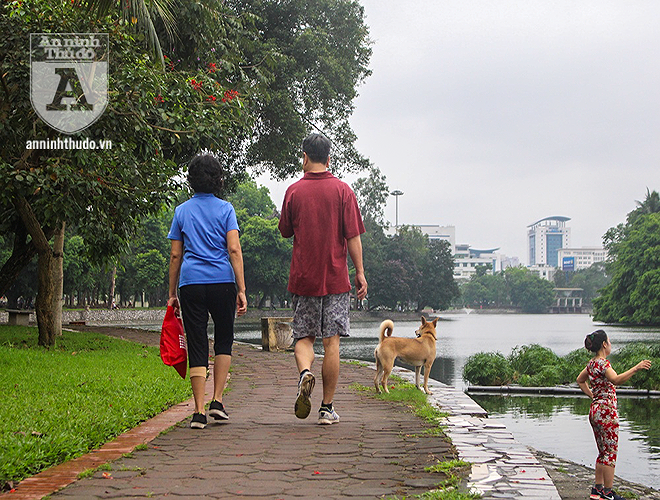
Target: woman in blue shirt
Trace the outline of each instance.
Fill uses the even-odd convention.
[[[214,396],[209,406],[208,416],[216,420],[225,420],[229,418],[222,402],[222,396],[231,362],[234,317],[243,315],[247,309],[242,253],[239,238],[239,230],[234,209],[230,203],[214,196],[222,187],[222,169],[217,159],[209,154],[199,154],[191,160],[188,171],[188,181],[195,193],[191,199],[176,207],[174,216],[168,237],[171,241],[171,249],[169,273],[169,297],[168,304],[173,306],[177,315],[181,309],[187,342],[191,382],[195,403],[195,410],[190,426],[194,428],[205,428],[207,421],[204,411],[204,399],[209,346],[207,333],[208,317],[210,313],[214,323]]]

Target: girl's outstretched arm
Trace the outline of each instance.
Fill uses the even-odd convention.
[[[632,368],[621,374],[617,374],[615,370],[611,367],[606,370],[605,375],[610,382],[615,385],[620,385],[628,380],[638,371],[642,369],[648,370],[651,366],[651,360],[643,360],[636,365]]]

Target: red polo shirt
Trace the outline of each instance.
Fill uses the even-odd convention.
[[[290,186],[286,191],[279,223],[279,230],[285,238],[294,237],[288,289],[292,294],[308,296],[322,296],[347,292],[351,290],[347,261],[347,240],[365,232],[355,194],[347,184],[333,176],[328,170],[323,172],[306,172],[303,178]]]

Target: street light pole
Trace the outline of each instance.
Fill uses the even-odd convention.
[[[390,194],[394,196],[395,196],[395,205],[396,207],[395,218],[396,224],[395,222],[395,227],[398,233],[398,225],[399,227],[398,220],[398,197],[404,194],[401,190],[396,190],[390,193]]]

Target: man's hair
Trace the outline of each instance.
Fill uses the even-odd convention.
[[[188,169],[188,181],[191,187],[196,192],[209,193],[218,194],[223,186],[223,170],[218,160],[210,154],[201,153],[197,155],[190,161]]]
[[[323,135],[316,133],[312,133],[305,138],[303,142],[302,148],[312,162],[325,164],[328,160],[331,146],[330,140]]]

